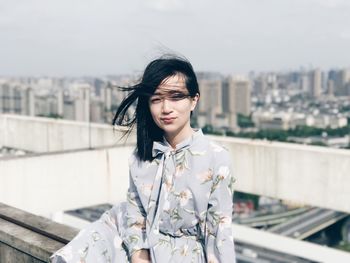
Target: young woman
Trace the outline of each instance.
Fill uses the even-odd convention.
[[[232,213],[233,177],[231,173],[231,159],[228,151],[205,136],[200,129],[192,129],[190,122],[190,118],[200,96],[197,80],[191,64],[185,59],[173,56],[155,59],[146,68],[139,84],[125,89],[131,91],[121,104],[114,118],[114,124],[127,125],[131,130],[135,123],[137,127],[137,147],[129,159],[130,183],[126,202],[119,203],[102,215],[100,219],[81,231],[72,241],[52,256],[53,262],[130,262],[135,263],[192,262],[209,263],[222,262],[235,262],[235,253],[231,227]],[[125,119],[129,106],[137,102],[135,117],[129,121]]]

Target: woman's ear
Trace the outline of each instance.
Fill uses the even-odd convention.
[[[191,110],[192,111],[194,110],[198,102],[200,97],[199,93],[195,93],[197,94],[193,97],[191,97],[192,101]]]

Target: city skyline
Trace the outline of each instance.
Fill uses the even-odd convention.
[[[308,69],[316,67],[325,70],[350,67],[350,56],[347,51],[350,41],[350,21],[347,14],[350,10],[350,3],[343,0],[282,1],[272,0],[261,2],[256,0],[242,1],[222,1],[215,3],[208,1],[157,0],[147,1],[131,1],[119,3],[112,1],[77,1],[73,3],[66,1],[47,2],[40,0],[10,2],[0,1],[0,27],[2,31],[0,56],[3,62],[0,68],[0,76],[30,76],[34,75],[65,76],[101,75],[135,73],[140,72],[149,61],[162,53],[174,51],[186,56],[192,63],[196,71],[212,71],[227,74],[245,74],[251,71],[277,71],[296,70],[302,67]]]

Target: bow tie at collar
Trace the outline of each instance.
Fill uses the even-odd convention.
[[[152,157],[156,157],[159,154],[163,154],[168,155],[172,153],[176,153],[184,149],[184,148],[188,148],[196,137],[203,134],[201,129],[197,129],[192,135],[178,144],[176,145],[176,149],[173,149],[172,147],[167,141],[163,135],[163,142],[157,141],[153,142],[152,153]]]

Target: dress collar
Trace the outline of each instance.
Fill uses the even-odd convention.
[[[153,143],[152,152],[152,156],[154,157],[161,153],[171,152],[172,151],[177,152],[181,150],[190,146],[197,137],[203,136],[203,133],[201,128],[196,128],[198,129],[193,129],[194,133],[190,136],[179,143],[176,146],[175,151],[172,147],[168,142],[164,136],[163,135],[163,140],[162,142],[158,141],[154,141]]]

